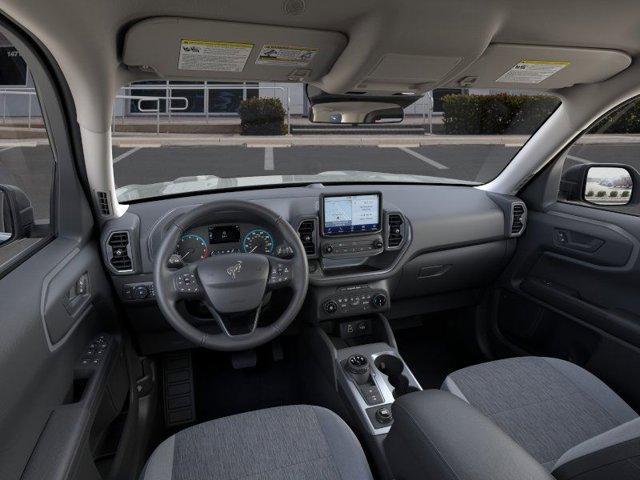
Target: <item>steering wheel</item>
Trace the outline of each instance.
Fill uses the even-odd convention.
[[[155,256],[153,277],[157,302],[166,319],[179,333],[199,346],[215,350],[228,351],[246,350],[268,342],[280,334],[295,318],[304,303],[308,285],[308,267],[304,248],[297,233],[286,220],[268,208],[245,201],[226,200],[211,202],[200,206],[174,219],[163,239]],[[291,247],[293,255],[286,259],[264,254],[246,253],[229,254],[209,257],[177,269],[169,269],[169,259],[174,252],[177,243],[186,230],[194,226],[223,221],[236,221],[250,219],[277,232],[282,240]],[[221,333],[206,333],[187,321],[177,308],[181,300],[200,300],[208,309],[219,326]],[[260,311],[265,296],[269,291],[288,287],[293,291],[288,306],[276,321],[267,326],[258,326]]]

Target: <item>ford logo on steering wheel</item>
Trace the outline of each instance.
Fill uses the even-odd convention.
[[[237,275],[239,274],[242,269],[242,261],[237,261],[236,263],[230,266],[226,269],[226,273],[234,280],[235,280]]]

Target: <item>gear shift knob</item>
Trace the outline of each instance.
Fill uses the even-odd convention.
[[[346,371],[350,373],[356,382],[361,385],[366,383],[369,379],[370,373],[370,365],[367,358],[363,355],[359,354],[355,354],[347,358],[345,362],[344,367]]]

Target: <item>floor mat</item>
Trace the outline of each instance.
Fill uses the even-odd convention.
[[[206,351],[199,351],[194,354],[194,380],[197,420],[201,422],[258,409],[303,403],[296,358],[296,351],[293,345],[287,345],[283,343],[283,359],[274,362],[270,347],[258,349],[258,361],[255,367],[236,370],[232,367],[229,354]]]
[[[434,388],[439,389],[447,375],[461,368],[482,362],[484,359],[463,341],[452,324],[450,315],[442,315],[435,316],[429,316],[422,319],[420,326],[398,330],[394,332],[400,353],[418,381],[424,389]]]

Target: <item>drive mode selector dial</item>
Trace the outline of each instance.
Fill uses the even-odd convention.
[[[356,354],[351,356],[347,359],[345,367],[351,373],[359,375],[368,373],[369,369],[369,363],[367,359],[364,355]]]

